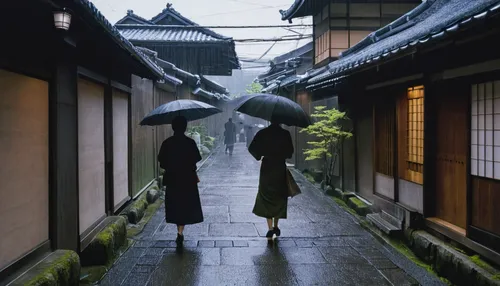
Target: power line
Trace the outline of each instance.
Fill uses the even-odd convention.
[[[131,28],[136,27],[147,28],[149,27],[160,28],[191,29],[196,28],[219,29],[252,29],[275,28],[282,28],[287,29],[285,28],[302,27],[300,28],[309,27],[313,27],[313,24],[305,24],[283,25],[247,25],[249,26],[241,25],[219,26],[211,26],[189,25],[155,25],[133,24],[118,24],[115,26],[122,27],[127,27]]]
[[[312,35],[305,35],[303,36],[298,36],[287,38],[281,38],[263,39],[234,39],[235,42],[273,42],[294,41],[306,39],[308,39],[312,37]]]
[[[267,5],[260,4],[252,2],[250,2],[239,0],[229,0],[227,1],[235,2],[243,4],[252,5],[261,7],[266,8],[275,8],[275,7]]]
[[[198,18],[215,16],[222,15],[237,13],[253,11],[260,10],[270,9],[281,8],[286,7],[286,5],[281,5],[277,6],[274,6],[264,7],[252,9],[239,10],[227,12],[218,13],[205,15],[201,15],[196,18]]]

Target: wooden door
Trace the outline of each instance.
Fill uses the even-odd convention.
[[[445,221],[464,229],[466,228],[466,221],[467,213],[466,202],[467,180],[467,168],[468,134],[467,129],[468,123],[468,103],[469,98],[467,93],[468,89],[461,89],[454,85],[448,84],[446,86],[438,89],[436,93],[430,96],[435,96],[432,101],[436,103],[436,137],[435,170],[436,212],[436,216]]]

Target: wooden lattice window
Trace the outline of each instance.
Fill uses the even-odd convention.
[[[375,164],[376,172],[393,177],[394,175],[394,137],[395,115],[394,106],[388,102],[381,102],[375,106],[374,112],[375,130],[374,134],[375,136]]]
[[[424,150],[424,86],[416,86],[408,89],[407,97],[408,99],[407,128],[407,156],[406,160],[409,179],[417,183],[423,183]]]
[[[471,90],[472,94],[471,101],[472,108],[471,113],[471,175],[493,179],[500,179],[500,81],[496,81],[473,85]]]

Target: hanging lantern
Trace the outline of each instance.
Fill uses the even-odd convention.
[[[70,30],[69,29],[71,22],[71,14],[66,11],[66,9],[62,9],[64,10],[56,11],[54,13],[54,24],[57,29],[68,30]]]

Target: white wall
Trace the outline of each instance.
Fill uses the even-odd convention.
[[[104,134],[104,87],[98,84],[82,79],[78,79],[78,137],[79,183],[79,221],[80,235],[84,232],[102,217],[105,215],[105,167]]]
[[[129,196],[128,168],[128,139],[129,141],[128,132],[128,99],[129,95],[123,92],[117,90],[113,90],[113,98],[112,102],[113,108],[113,165],[114,178],[113,180],[114,188],[114,206],[117,207]]]
[[[0,160],[1,164],[0,173],[0,270],[49,239],[48,229],[49,231],[48,155],[49,150],[48,141],[48,83],[40,80],[9,72],[0,69]]]

